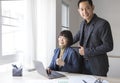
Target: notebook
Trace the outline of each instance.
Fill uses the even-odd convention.
[[[38,61],[34,60],[34,64],[35,68],[39,74],[47,78],[52,79],[57,78],[64,77],[66,76],[56,71],[51,71],[51,75],[50,73],[49,75],[44,67],[43,63],[40,61]]]

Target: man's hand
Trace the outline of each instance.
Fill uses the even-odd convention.
[[[59,66],[64,66],[65,63],[64,62],[62,59],[63,58],[59,58],[56,60],[56,64]]]
[[[80,55],[83,56],[85,55],[84,51],[84,47],[80,46],[79,51]]]

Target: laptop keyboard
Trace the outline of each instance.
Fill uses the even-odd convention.
[[[48,74],[49,77],[52,78],[64,77],[64,75],[59,73],[55,71],[52,71],[51,74]]]

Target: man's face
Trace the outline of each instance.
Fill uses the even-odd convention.
[[[84,19],[88,22],[92,19],[93,15],[94,6],[91,6],[88,1],[83,1],[85,2],[81,2],[79,5],[78,11],[83,19]]]

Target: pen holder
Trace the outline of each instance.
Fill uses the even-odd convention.
[[[16,67],[18,66],[14,65],[12,71],[12,76],[22,76],[22,70],[24,70],[20,67]]]

